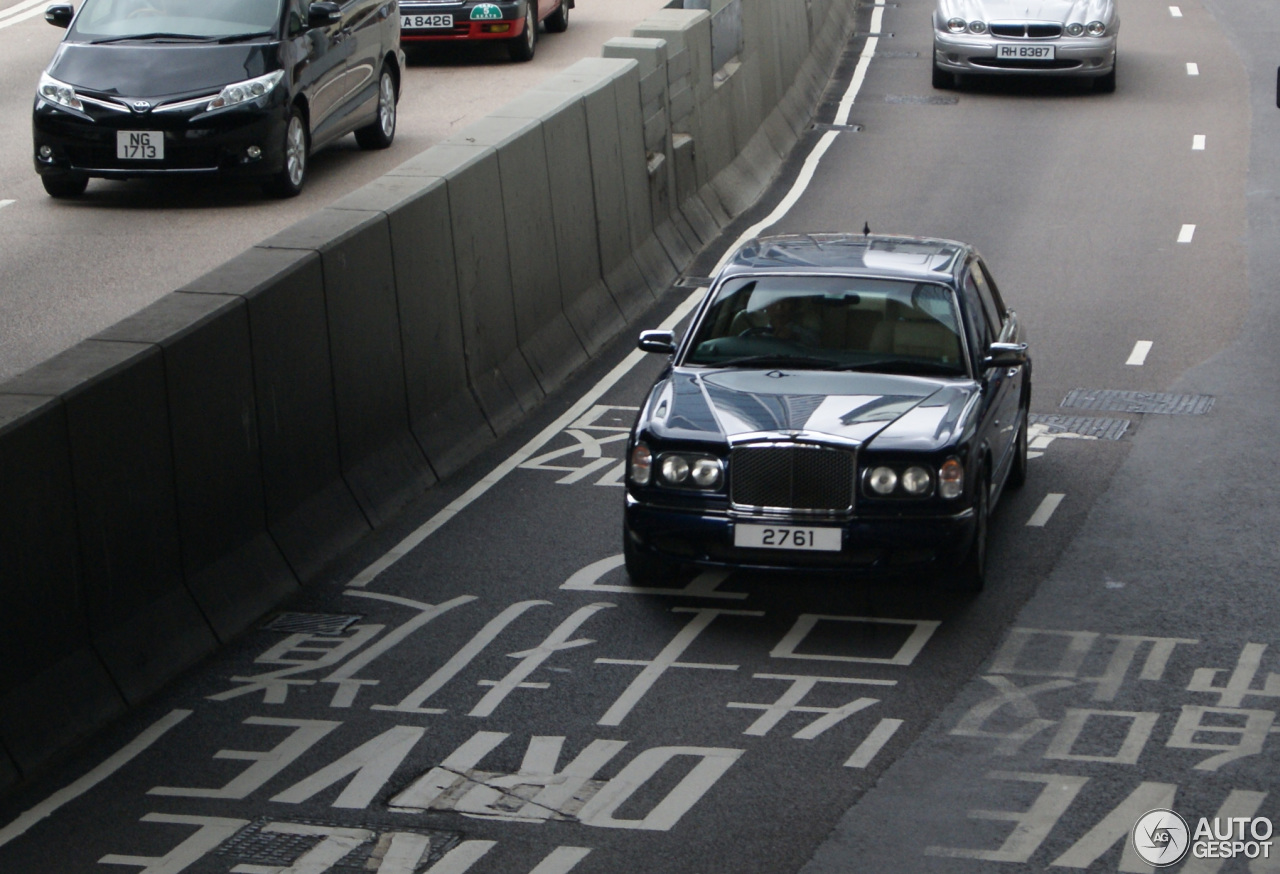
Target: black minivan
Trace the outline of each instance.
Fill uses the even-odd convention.
[[[404,55],[400,48],[397,0],[217,0],[86,0],[77,13],[71,5],[49,6],[45,18],[68,31],[39,82],[33,112],[34,163],[47,192],[56,198],[82,195],[90,177],[121,179],[172,174],[214,174],[260,179],[267,193],[288,198],[303,189],[310,153],[353,131],[362,149],[387,148],[393,140]]]

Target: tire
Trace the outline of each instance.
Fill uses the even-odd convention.
[[[569,25],[570,4],[570,0],[561,0],[560,5],[555,12],[548,16],[545,21],[545,25],[548,32],[553,33],[562,33],[566,31]]]
[[[365,150],[378,150],[388,148],[394,140],[397,119],[396,114],[397,95],[396,82],[391,70],[384,66],[379,77],[377,116],[374,122],[355,131],[355,137],[358,145]]]
[[[61,199],[78,197],[85,192],[88,182],[88,176],[76,173],[41,175],[41,181],[48,195],[55,198]]]
[[[990,489],[984,471],[980,473],[977,485],[977,498],[975,502],[975,531],[973,541],[965,557],[957,567],[952,588],[956,591],[967,593],[977,593],[983,590],[986,580],[990,505],[989,500]]]
[[[935,64],[932,70],[932,85],[934,89],[943,90],[948,90],[954,88],[956,83],[955,77],[952,73],[942,70]]]
[[[1016,440],[1015,455],[1006,482],[1007,486],[1014,489],[1018,489],[1025,485],[1028,468],[1028,426],[1029,412],[1024,410],[1022,414],[1023,418]]]
[[[527,0],[524,21],[524,33],[508,42],[508,48],[510,57],[513,61],[526,62],[533,59],[536,47],[538,26],[537,8],[534,0]]]
[[[1093,85],[1093,90],[1098,93],[1110,94],[1115,92],[1117,80],[1117,62],[1113,62],[1113,66],[1111,71],[1103,76],[1095,79]]]
[[[264,183],[264,189],[269,195],[282,198],[294,197],[300,193],[305,183],[309,159],[309,146],[305,120],[300,109],[294,105],[287,123],[283,145],[284,163],[281,169]]]
[[[633,586],[640,587],[668,587],[680,567],[676,563],[642,552],[633,545],[631,537],[624,531],[623,551],[625,568]]]

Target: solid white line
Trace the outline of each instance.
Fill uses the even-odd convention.
[[[1171,16],[1175,18],[1182,18],[1182,13],[1181,9],[1177,6],[1170,6],[1169,9]]]
[[[1206,146],[1206,136],[1202,134],[1198,134],[1193,136],[1192,150],[1204,150]]]
[[[1029,527],[1044,527],[1064,498],[1065,494],[1055,493],[1048,493],[1026,524]]]
[[[1187,76],[1199,76],[1199,71],[1198,64],[1193,62],[1189,62],[1186,64]]]
[[[1193,224],[1184,224],[1181,228],[1177,240],[1178,243],[1190,243],[1192,240],[1197,226]]]
[[[49,4],[49,0],[23,0],[23,2],[18,3],[13,6],[0,11],[0,20],[6,19],[24,12],[34,9],[38,9],[42,11]]]
[[[16,201],[12,199],[4,199],[0,201],[0,210],[15,203]]]
[[[1132,366],[1142,366],[1145,362],[1147,356],[1153,345],[1153,341],[1137,341],[1129,357],[1125,363]]]
[[[36,8],[29,9],[22,13],[9,18],[0,18],[0,29],[2,29],[37,16],[43,14],[44,9],[37,5]],[[41,2],[46,2],[46,0],[41,0]]]
[[[896,731],[902,724],[904,720],[898,719],[883,718],[844,764],[844,767],[859,768],[865,768],[891,738]]]
[[[54,794],[38,805],[25,812],[7,826],[0,830],[0,847],[23,834],[38,822],[54,813],[58,808],[82,795],[113,774],[148,748],[169,730],[191,715],[191,710],[173,710],[108,759],[78,780]]]

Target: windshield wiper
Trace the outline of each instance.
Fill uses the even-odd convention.
[[[210,42],[216,38],[191,34],[155,32],[116,37],[92,41],[91,44],[97,45],[136,40],[140,41],[147,40],[172,39],[189,41]]]
[[[935,362],[906,360],[902,359],[883,359],[875,361],[850,364],[837,365],[835,369],[847,371],[896,373],[907,374],[921,373],[930,375],[963,376],[963,372],[954,366]]]
[[[842,369],[841,363],[830,359],[815,357],[792,356],[776,355],[758,355],[735,358],[724,361],[708,362],[689,362],[715,367],[731,367],[749,365],[812,368]]]

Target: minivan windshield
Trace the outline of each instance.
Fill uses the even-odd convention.
[[[958,307],[952,290],[938,283],[866,277],[761,275],[736,277],[722,284],[700,324],[682,363],[715,367],[750,366],[854,370],[958,377],[966,373]]]
[[[280,19],[283,0],[154,0],[86,0],[71,28],[71,34],[87,42],[119,41],[133,39],[180,39],[215,40],[274,32]]]

